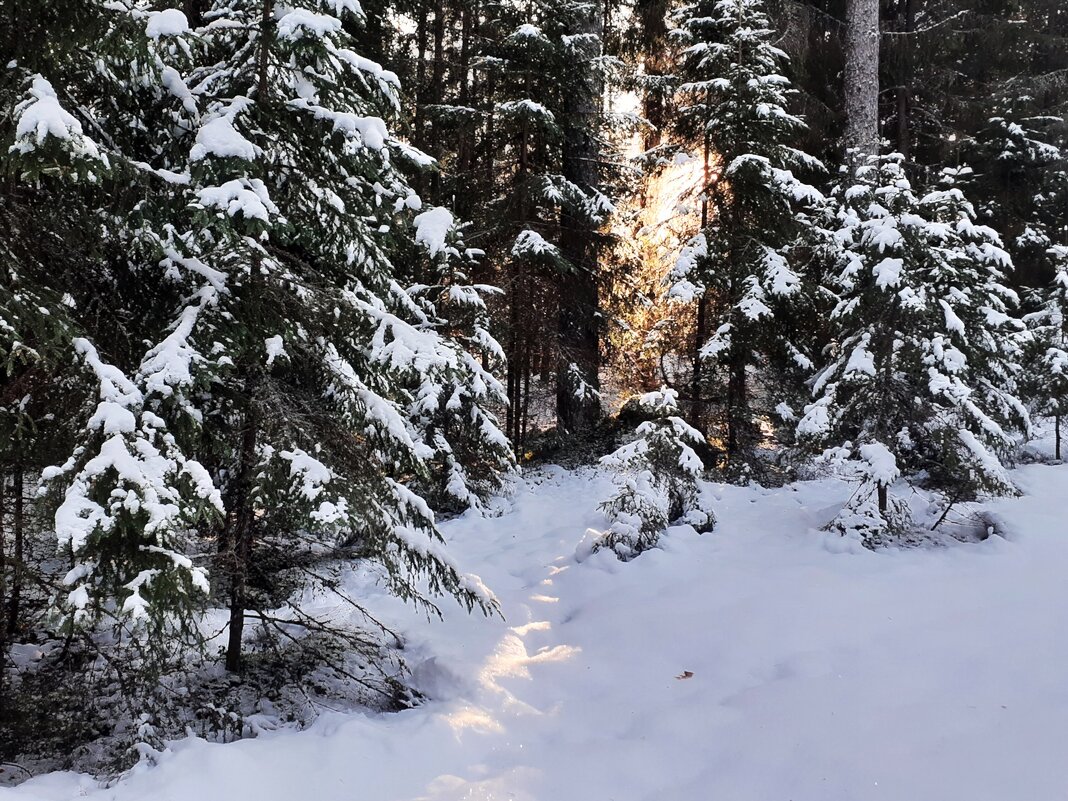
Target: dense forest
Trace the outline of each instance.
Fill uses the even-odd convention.
[[[371,585],[433,618],[451,604],[493,619],[502,613],[495,594],[453,557],[439,524],[460,515],[497,515],[511,484],[531,466],[600,464],[616,477],[615,494],[603,500],[604,529],[581,547],[634,560],[677,522],[713,533],[725,515],[702,499],[700,481],[772,488],[834,470],[853,490],[827,529],[876,550],[932,527],[909,510],[910,490],[935,498],[934,528],[968,502],[1018,492],[1010,472],[1037,425],[1051,428],[1057,460],[1068,406],[1068,8],[1054,0],[0,0],[0,529],[0,762],[15,764],[13,779],[62,766],[108,774],[149,758],[182,732],[227,742],[282,724],[306,725],[329,703],[394,712],[427,700],[408,678],[404,637],[355,588]]]

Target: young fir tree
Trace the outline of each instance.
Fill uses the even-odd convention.
[[[794,170],[820,170],[819,162],[792,146],[804,126],[801,120],[786,110],[789,82],[781,73],[787,57],[772,44],[774,34],[761,0],[710,0],[687,5],[680,14],[680,30],[685,42],[678,135],[704,152],[706,197],[701,230],[688,245],[673,274],[675,298],[697,301],[696,350],[693,369],[694,424],[703,424],[704,398],[716,393],[716,423],[723,440],[730,470],[739,471],[752,465],[759,440],[758,417],[761,401],[773,408],[787,397],[773,386],[756,390],[751,386],[753,371],[772,362],[791,365],[795,373],[813,366],[805,354],[798,320],[792,312],[802,294],[801,263],[806,254],[806,239],[813,224],[809,211],[824,200],[818,191],[800,180]]]
[[[859,169],[856,184],[841,191],[838,238],[842,246],[841,268],[826,287],[838,297],[832,316],[836,330],[833,360],[820,371],[813,385],[815,402],[808,406],[797,430],[803,440],[837,449],[832,452],[859,465],[863,484],[838,521],[841,527],[860,531],[874,545],[894,528],[907,525],[905,506],[893,502],[888,490],[899,474],[943,492],[950,503],[984,492],[1002,493],[1014,491],[1001,461],[1015,446],[1013,434],[1029,427],[1027,412],[1014,394],[1020,323],[1010,315],[1017,296],[1002,283],[1012,263],[993,230],[975,223],[973,209],[953,183],[957,171],[947,171],[943,186],[919,198],[905,177],[900,156],[891,155]]]
[[[146,634],[143,642],[162,655],[176,646],[175,628],[194,634],[208,575],[190,556],[207,542],[220,550],[212,571],[231,606],[229,665],[239,667],[245,611],[280,604],[311,558],[340,554],[380,560],[396,593],[429,602],[427,593],[452,592],[469,604],[492,605],[483,589],[447,563],[427,504],[414,492],[434,485],[437,465],[447,465],[447,491],[456,506],[485,495],[509,466],[503,438],[486,406],[500,394],[478,352],[496,350],[475,310],[469,318],[435,301],[469,296],[456,269],[437,266],[443,293],[410,294],[406,266],[420,234],[412,218],[420,205],[393,164],[427,159],[389,137],[383,121],[397,110],[396,78],[347,49],[343,24],[355,24],[354,2],[339,2],[301,9],[263,4],[191,5],[213,21],[195,34],[180,11],[153,11],[149,4],[84,2],[41,11],[2,77],[21,94],[4,118],[5,151],[0,213],[15,224],[0,248],[5,270],[3,343],[10,371],[4,425],[14,431],[2,468],[19,478],[42,458],[65,463],[44,473],[60,497],[54,526],[71,565],[56,599],[67,627],[112,620]]]
[[[426,425],[428,412],[460,418],[489,395],[468,392],[480,379],[463,344],[444,339],[435,316],[398,281],[398,264],[417,235],[412,218],[422,205],[397,167],[402,163],[425,164],[429,159],[390,136],[385,121],[397,115],[397,77],[353,51],[345,23],[359,23],[360,7],[352,0],[276,4],[271,0],[216,0],[205,12],[206,65],[193,72],[188,83],[202,113],[189,153],[189,190],[196,227],[174,244],[173,263],[188,282],[189,299],[174,311],[173,339],[155,353],[158,370],[144,369],[159,400],[196,417],[210,435],[198,445],[223,495],[227,516],[217,536],[219,566],[228,586],[230,615],[226,667],[240,670],[246,612],[261,613],[279,591],[273,571],[315,551],[373,559],[382,565],[390,591],[434,609],[430,594],[449,593],[469,607],[492,608],[492,600],[478,582],[462,575],[445,556],[430,507],[413,490],[444,443],[451,448],[447,424]],[[484,439],[501,442],[488,414],[478,413]]]
[[[711,512],[698,508],[698,480],[705,467],[694,448],[704,443],[703,436],[678,416],[677,393],[667,388],[638,397],[638,409],[649,418],[637,427],[634,439],[600,461],[618,473],[619,492],[600,507],[612,521],[610,527],[592,543],[592,549],[611,548],[622,560],[627,560],[656,545],[660,535],[669,524],[677,521],[690,524],[700,531],[709,531],[716,521]]]

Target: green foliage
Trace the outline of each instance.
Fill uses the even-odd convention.
[[[886,488],[899,473],[945,492],[951,501],[974,498],[979,492],[1002,493],[1015,491],[1001,461],[1011,456],[1018,434],[1029,433],[1028,413],[1014,394],[1019,372],[1021,323],[1011,315],[1018,299],[1003,283],[1012,263],[993,230],[975,223],[973,210],[954,182],[957,171],[948,171],[941,186],[919,197],[903,175],[900,156],[891,155],[860,169],[857,185],[840,190],[839,229],[836,236],[842,247],[839,272],[831,277],[826,289],[838,298],[833,313],[835,350],[814,382],[815,402],[808,407],[797,431],[807,443],[840,448],[836,456],[868,463],[876,452],[883,477],[874,483]]]

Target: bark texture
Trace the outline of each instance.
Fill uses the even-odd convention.
[[[878,154],[879,145],[879,122],[878,105],[879,95],[880,9],[879,0],[848,0],[846,13],[844,95],[847,120],[845,138],[846,149],[854,152],[854,164],[862,163],[866,157]]]

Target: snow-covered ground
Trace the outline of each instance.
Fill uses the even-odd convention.
[[[1068,466],[1033,465],[1014,474],[1026,495],[988,505],[1004,521],[1005,535],[977,543],[871,553],[818,530],[851,490],[837,481],[806,482],[775,491],[719,486],[706,488],[720,525],[709,535],[673,529],[658,549],[624,565],[605,552],[576,564],[573,551],[587,528],[605,525],[595,505],[610,494],[609,479],[595,472],[541,471],[520,486],[512,511],[497,519],[464,518],[445,525],[452,554],[498,593],[506,620],[485,620],[448,607],[446,622],[425,623],[383,596],[373,607],[409,637],[408,659],[432,703],[394,716],[325,714],[309,731],[277,733],[222,746],[192,739],[176,743],[155,767],[142,767],[106,790],[86,776],[52,773],[0,793],[5,800],[91,798],[112,801],[476,801],[1062,801],[1068,791]]]

